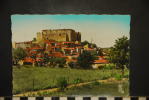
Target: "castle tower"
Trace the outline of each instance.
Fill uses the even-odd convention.
[[[80,32],[76,32],[72,29],[57,29],[53,30],[42,30],[42,32],[38,32],[37,35],[37,41],[46,40],[51,40],[60,41],[58,42],[63,41],[79,41],[80,43],[81,39],[81,35]]]

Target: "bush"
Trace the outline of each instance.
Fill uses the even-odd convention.
[[[114,66],[109,64],[108,65],[104,65],[103,69],[107,70],[111,70],[114,69]]]
[[[120,74],[115,74],[115,76],[113,76],[117,79],[115,80],[121,80],[122,79],[122,75]]]
[[[82,79],[78,78],[74,80],[73,83],[76,84],[83,82]]]
[[[129,78],[129,74],[124,74],[123,78]]]
[[[63,68],[61,67],[65,67],[63,66],[67,63],[66,62],[65,58],[50,58],[49,61],[51,64],[52,65],[55,67],[57,65],[59,66],[57,67]]]
[[[74,62],[69,62],[68,64],[70,68],[74,68]]]
[[[60,90],[63,90],[67,87],[68,83],[66,78],[65,77],[61,77],[57,79],[57,85],[59,89],[60,87]]]

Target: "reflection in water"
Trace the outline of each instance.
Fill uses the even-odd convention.
[[[69,89],[63,92],[63,94],[69,96],[69,95],[73,96],[71,95],[75,96],[82,95],[80,96],[84,95],[87,96],[94,95],[98,96],[96,95],[101,96],[129,96],[129,82],[127,81],[128,82],[120,83],[116,83],[106,84],[92,85],[92,84],[80,87],[76,87],[71,89]]]
[[[124,91],[123,84],[118,84],[118,92],[122,93],[122,94],[126,93]]]

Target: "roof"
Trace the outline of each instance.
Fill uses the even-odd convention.
[[[74,50],[76,48],[62,48],[65,49],[70,50]]]
[[[77,60],[73,59],[66,59],[67,62],[77,62]]]
[[[100,59],[102,60],[94,60],[94,64],[104,64],[108,63],[108,61],[104,59]]]
[[[74,42],[66,41],[61,43],[73,43],[76,44]]]

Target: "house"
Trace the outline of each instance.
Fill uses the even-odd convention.
[[[108,64],[108,60],[107,60],[102,56],[97,56],[98,59],[96,61],[95,59],[92,65],[92,68],[95,69],[99,68],[104,65],[107,64]]]

